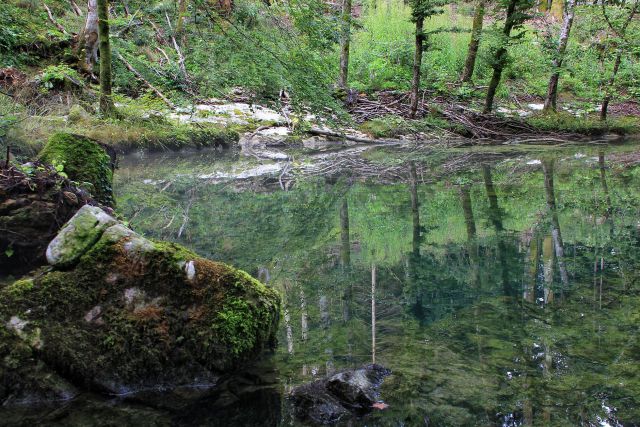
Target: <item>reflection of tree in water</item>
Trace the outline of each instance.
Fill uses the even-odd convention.
[[[410,425],[423,423],[426,412],[434,425],[453,424],[477,425],[500,424],[506,416],[536,424],[581,424],[600,414],[602,398],[619,408],[621,420],[640,420],[637,328],[639,252],[637,222],[637,190],[625,189],[631,196],[619,197],[619,179],[614,175],[596,177],[603,169],[591,169],[591,187],[578,188],[577,180],[560,173],[541,186],[546,173],[537,170],[522,177],[522,193],[509,192],[499,165],[475,174],[475,184],[456,186],[420,183],[410,164],[404,171],[408,180],[395,186],[356,184],[347,190],[340,182],[332,186],[322,183],[302,185],[284,194],[218,194],[207,203],[197,199],[192,208],[192,233],[216,233],[220,230],[235,239],[229,253],[212,246],[208,250],[221,256],[239,256],[246,269],[268,264],[274,286],[282,286],[287,280],[286,299],[289,321],[283,323],[276,360],[284,382],[292,385],[326,373],[334,363],[336,368],[370,362],[372,350],[372,264],[376,270],[375,299],[376,361],[390,366],[395,372],[385,383],[383,395],[392,408],[373,416]],[[612,238],[598,221],[581,230],[577,222],[587,222],[594,182],[600,195],[605,194],[604,178],[612,207],[606,207],[617,224]],[[204,213],[219,212],[221,226],[213,231],[204,228]],[[572,279],[563,299],[558,296],[563,282],[558,260],[563,258],[566,277]],[[223,215],[225,206],[243,209]],[[211,205],[222,197],[226,205]],[[538,298],[546,299],[546,304],[535,304]],[[576,193],[564,190],[570,184]],[[564,250],[558,257],[557,244]]]

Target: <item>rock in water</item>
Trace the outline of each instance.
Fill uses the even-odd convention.
[[[320,424],[331,424],[353,415],[361,415],[371,410],[378,397],[378,388],[385,376],[390,374],[389,370],[379,365],[373,364],[353,370],[342,371],[330,377],[297,387],[293,390],[291,396],[295,409],[295,413],[298,418]]]
[[[37,158],[44,163],[51,164],[57,167],[61,167],[63,172],[73,181],[91,186],[89,191],[96,200],[105,205],[113,207],[115,203],[112,190],[113,171],[115,167],[115,151],[110,147],[101,144],[84,136],[65,133],[55,133],[49,140]]]
[[[279,315],[280,299],[276,292],[241,271],[224,264],[204,259],[179,245],[148,240],[127,228],[98,208],[86,206],[79,211],[52,242],[48,251],[53,268],[40,270],[30,279],[18,281],[0,291],[0,322],[4,326],[0,351],[0,385],[16,380],[18,372],[34,373],[32,366],[43,363],[61,378],[81,387],[117,394],[127,393],[150,387],[157,389],[197,383],[215,384],[220,374],[240,367],[250,361],[264,349],[274,345]],[[6,401],[20,386],[19,381],[0,390],[0,401]],[[9,340],[20,343],[21,352],[16,354]]]

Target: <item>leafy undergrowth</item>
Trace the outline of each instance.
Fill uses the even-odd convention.
[[[566,112],[559,112],[557,113],[542,113],[534,115],[526,119],[527,122],[541,131],[550,131],[574,133],[584,135],[596,136],[611,133],[624,135],[640,133],[640,118],[631,116],[612,117],[604,121],[599,119],[599,117],[591,115],[583,117],[578,117]]]

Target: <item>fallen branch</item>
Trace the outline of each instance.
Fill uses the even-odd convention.
[[[126,68],[130,71],[150,89],[172,109],[172,110],[176,108],[174,104],[158,89],[148,81],[119,53],[116,53],[117,57],[122,61]]]
[[[77,16],[83,16],[83,13],[81,8],[76,4],[74,0],[70,0],[71,5],[74,12]]]
[[[360,143],[373,144],[400,144],[404,142],[400,140],[381,140],[365,138],[350,135],[318,128],[312,128],[307,132],[313,135],[333,137]]]
[[[174,36],[174,32],[169,18],[168,13],[165,12],[165,16],[170,30],[171,30],[171,39],[174,47],[178,56],[178,64],[181,71],[184,79],[186,83],[190,85],[191,81],[190,77],[187,72],[185,65],[185,59],[177,42]]]
[[[57,22],[52,13],[49,7],[43,1],[43,5],[47,13],[49,21],[61,32],[65,35],[69,35],[65,29],[61,24]]]

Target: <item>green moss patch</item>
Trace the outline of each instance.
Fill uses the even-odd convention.
[[[65,133],[55,133],[50,139],[38,156],[40,161],[59,167],[72,180],[89,186],[92,194],[97,200],[106,205],[113,206],[115,202],[112,193],[113,172],[111,163],[111,159],[104,149],[96,142],[83,136]]]

